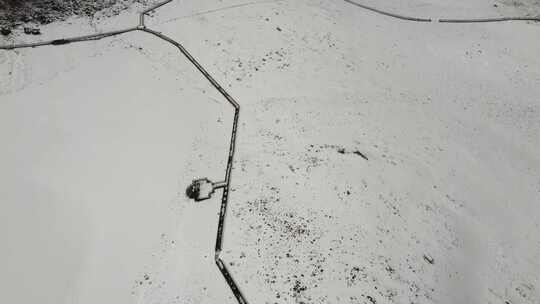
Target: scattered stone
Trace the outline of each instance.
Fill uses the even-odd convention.
[[[351,153],[360,156],[366,160],[368,160],[368,157],[360,151],[356,150],[352,152],[350,152],[346,151],[346,149],[342,147],[337,147],[337,152],[341,154],[349,154]],[[327,148],[332,147],[332,145],[328,145],[320,148]]]
[[[365,297],[373,304],[376,304],[376,300],[372,297],[368,295],[368,296]]]
[[[10,35],[11,33],[11,29],[7,28],[1,28],[0,31],[1,34],[5,36]]]
[[[368,157],[361,152],[357,150],[353,152],[355,154],[360,156],[366,160],[368,160]]]
[[[299,294],[307,290],[307,288],[301,281],[297,280],[296,281],[293,287],[294,288],[292,288],[295,294]]]
[[[423,256],[424,260],[430,264],[434,264],[434,260],[431,256],[424,254]]]

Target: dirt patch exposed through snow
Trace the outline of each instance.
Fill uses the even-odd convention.
[[[3,35],[9,35],[14,28],[27,25],[36,26],[51,23],[51,22],[64,20],[71,16],[80,16],[93,18],[97,12],[104,12],[106,16],[116,15],[136,2],[144,5],[153,1],[143,0],[46,0],[28,0],[24,1],[18,0],[0,0],[0,26]]]

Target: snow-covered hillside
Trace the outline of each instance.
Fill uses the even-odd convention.
[[[342,1],[276,1],[173,1],[147,17],[146,25],[181,43],[241,105],[222,256],[248,303],[540,303],[540,39],[540,22],[514,22],[471,24],[414,23],[377,14]],[[0,155],[0,237],[3,241],[0,266],[7,274],[0,279],[0,303],[91,303],[237,303],[214,262],[214,241],[221,194],[197,204],[183,195],[185,188],[194,176],[218,180],[224,175],[233,118],[231,107],[176,48],[146,32],[133,32],[101,40],[0,52],[0,137],[3,143]],[[515,6],[508,2],[462,1],[361,2],[408,15],[435,18],[461,18],[530,15],[538,11],[534,1]],[[60,38],[137,25],[136,9],[90,24],[80,19],[43,26],[43,35],[1,38],[2,44]]]

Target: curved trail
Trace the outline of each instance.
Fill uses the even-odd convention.
[[[515,21],[529,21],[540,22],[540,17],[497,17],[493,18],[489,18],[469,19],[439,19],[438,22],[443,23],[483,23],[494,22]]]
[[[386,16],[402,20],[416,22],[428,22],[451,23],[486,23],[495,22],[518,21],[525,21],[540,22],[540,16],[536,17],[530,16],[500,17],[478,18],[468,18],[464,19],[452,18],[444,18],[438,19],[419,17],[413,17],[387,11],[350,0],[342,0],[348,3],[367,10]],[[48,45],[59,45],[68,43],[102,39],[103,38],[117,35],[133,31],[147,29],[144,24],[144,16],[148,13],[172,1],[173,0],[165,0],[145,10],[139,14],[139,25],[135,27],[114,31],[99,33],[90,35],[80,36],[33,43],[29,43],[8,45],[0,45],[0,49],[8,50],[13,49],[33,47]]]
[[[241,304],[247,303],[238,287],[220,256],[222,249],[222,245],[224,226],[227,207],[231,173],[234,154],[240,106],[227,92],[226,92],[186,49],[179,43],[159,32],[158,32],[145,28],[141,30],[162,39],[170,43],[179,49],[180,52],[191,62],[234,108],[234,117],[227,165],[223,190],[221,205],[218,221],[218,226],[216,238],[215,251],[214,259],[217,266],[227,282],[238,302]]]
[[[395,13],[390,12],[373,7],[362,4],[355,1],[349,0],[342,0],[348,3],[364,9],[372,11],[379,14],[403,20],[417,22],[428,22],[451,23],[485,23],[494,22],[517,21],[531,21],[540,22],[540,17],[517,16],[519,17],[504,17],[482,18],[454,19],[438,19],[415,17],[407,16]]]
[[[75,42],[79,42],[95,40],[99,40],[103,38],[114,36],[126,33],[133,31],[139,30],[138,26],[125,29],[114,31],[100,33],[88,35],[57,39],[39,42],[8,45],[4,45],[0,46],[0,49],[9,50],[24,48],[30,48],[49,45],[61,45],[70,43]]]
[[[431,22],[432,20],[433,19],[427,18],[412,17],[389,12],[369,6],[356,2],[349,0],[343,0],[346,2],[364,9],[372,11],[377,13],[383,15],[403,20],[419,22]]]

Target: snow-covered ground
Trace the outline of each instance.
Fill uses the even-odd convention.
[[[341,1],[276,1],[207,0],[201,1],[174,1],[148,16],[147,25],[182,43],[242,105],[225,232],[223,256],[248,303],[540,303],[540,39],[540,23],[525,22],[477,24],[412,23],[379,15]],[[3,143],[0,155],[0,235],[3,242],[1,257],[0,302],[21,303],[156,303],[236,303],[215,264],[213,257],[219,195],[198,204],[187,199],[182,192],[193,177],[223,178],[232,121],[232,109],[178,51],[160,39],[139,31],[111,38],[64,46],[0,52],[0,137]],[[439,1],[367,1],[362,3],[414,16],[440,18],[511,16],[540,11],[532,1],[519,6],[487,1]],[[50,39],[137,24],[136,9],[94,25],[77,20],[43,27],[44,37],[23,36],[15,39]]]

